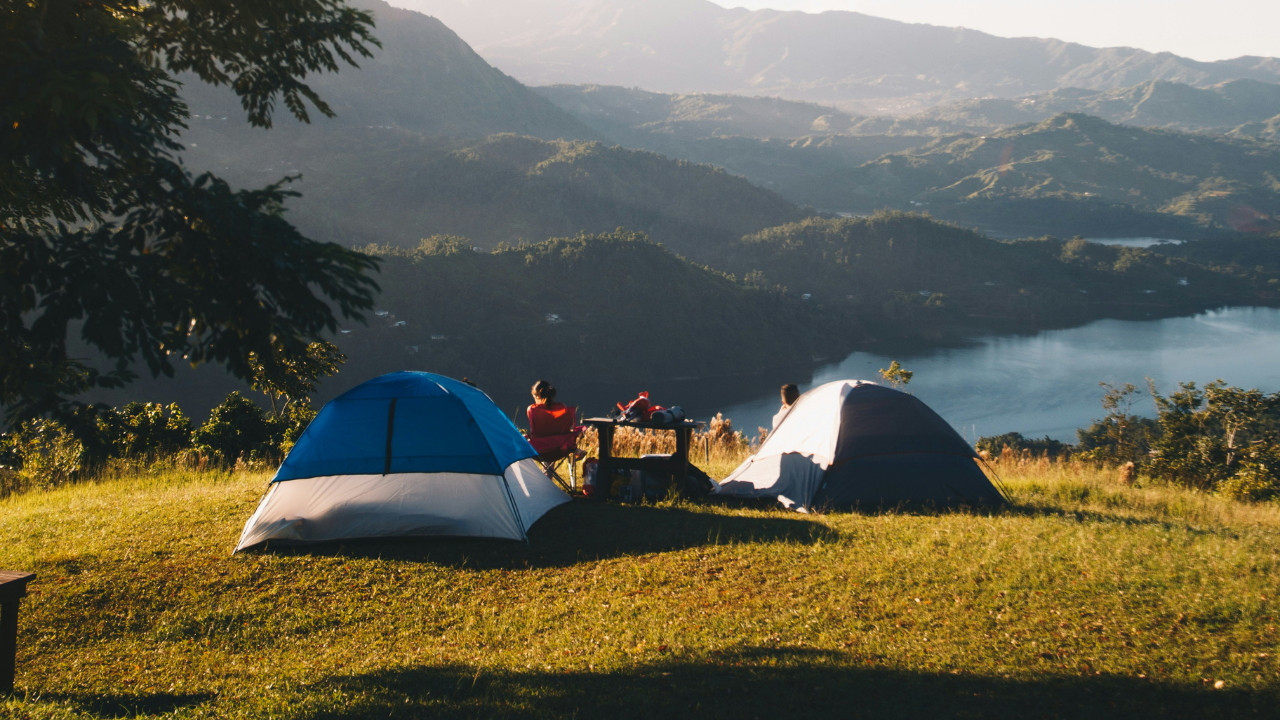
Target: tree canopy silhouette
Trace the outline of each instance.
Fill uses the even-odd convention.
[[[370,15],[333,0],[15,0],[0,9],[0,325],[0,398],[10,422],[43,415],[71,418],[92,415],[72,397],[92,387],[117,387],[137,377],[131,368],[141,360],[153,375],[172,374],[175,361],[219,363],[241,378],[253,377],[251,356],[268,365],[301,353],[342,317],[358,319],[373,303],[375,259],[339,246],[309,241],[281,216],[288,178],[260,189],[237,190],[212,174],[192,175],[176,157],[188,110],[178,95],[177,73],[190,73],[207,83],[231,87],[253,125],[270,128],[279,101],[299,120],[334,113],[302,79],[309,73],[336,71],[377,46]],[[68,335],[74,333],[113,364],[103,369],[68,353]]]

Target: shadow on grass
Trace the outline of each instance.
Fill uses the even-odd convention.
[[[756,648],[699,661],[657,661],[614,672],[566,671],[493,672],[469,666],[418,667],[327,679],[318,685],[344,691],[349,703],[341,708],[317,708],[301,716],[315,720],[400,717],[467,718],[644,718],[690,717],[741,720],[804,717],[861,718],[1182,718],[1275,717],[1275,690],[1213,689],[1117,676],[1048,676],[1034,681],[880,669],[842,653],[788,649]]]
[[[111,718],[131,718],[139,716],[172,714],[179,710],[212,702],[216,696],[211,693],[158,693],[150,695],[111,694],[107,695],[71,694],[54,694],[41,696],[41,701],[65,702],[75,707],[80,711],[96,717]]]
[[[834,540],[836,533],[824,525],[800,515],[779,513],[751,516],[734,516],[679,507],[628,506],[577,501],[552,509],[529,530],[529,543],[481,539],[403,538],[374,539],[298,547],[268,547],[271,553],[370,558],[427,562],[484,569],[570,566],[578,563],[709,546],[763,542],[784,542],[804,544]]]

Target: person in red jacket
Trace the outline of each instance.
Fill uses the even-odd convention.
[[[531,392],[535,402],[526,408],[530,431],[530,442],[539,453],[545,454],[558,451],[572,452],[576,455],[580,454],[576,447],[577,434],[575,430],[576,420],[573,410],[556,401],[556,389],[548,381],[540,380],[533,385]]]

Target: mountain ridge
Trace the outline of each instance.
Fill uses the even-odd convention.
[[[764,95],[831,104],[849,112],[899,114],[954,100],[982,96],[1013,97],[1072,86],[1107,90],[1160,79],[1204,87],[1233,79],[1280,80],[1280,59],[1246,56],[1225,61],[1207,62],[1131,48],[1095,48],[1054,39],[1000,37],[968,29],[904,23],[846,11],[828,11],[819,15],[794,11],[727,9],[704,0],[488,0],[484,4],[454,0],[399,0],[400,4],[437,16],[471,42],[487,60],[529,85],[588,83],[641,87],[662,93],[711,92]]]
[[[374,34],[382,43],[382,48],[373,48],[373,58],[359,58],[359,67],[307,77],[307,82],[335,110],[336,118],[326,118],[313,111],[310,127],[284,113],[276,112],[274,132],[351,127],[392,127],[436,137],[482,137],[506,131],[548,140],[599,140],[600,136],[521,83],[487,63],[468,44],[439,19],[392,6],[381,0],[349,0],[350,6],[372,12],[376,23]],[[185,76],[182,94],[198,120],[200,116],[227,117],[230,124],[248,130],[238,99],[228,90],[204,84],[192,76]]]
[[[1191,232],[1191,225],[1237,231],[1272,231],[1280,212],[1280,184],[1275,183],[1275,168],[1280,167],[1280,146],[1232,137],[1117,125],[1082,113],[1064,113],[1042,121],[1004,129],[985,136],[966,134],[939,138],[926,145],[890,155],[850,170],[805,179],[806,187],[787,189],[784,196],[809,196],[818,207],[838,207],[841,202],[851,210],[912,206],[965,222],[1002,213],[1010,223],[1019,215],[1047,213],[1046,200],[1084,216],[1099,203],[1148,214],[1153,222],[1179,220],[1188,224],[1181,232]],[[1086,234],[1097,230],[1082,229],[1053,231]]]

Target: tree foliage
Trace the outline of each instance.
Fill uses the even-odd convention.
[[[1247,465],[1266,465],[1280,445],[1280,421],[1276,414],[1280,407],[1280,393],[1267,395],[1256,389],[1247,390],[1229,386],[1220,379],[1200,389],[1193,383],[1182,383],[1177,391],[1166,397],[1159,394],[1152,382],[1150,390],[1158,408],[1160,431],[1152,446],[1149,468],[1153,475],[1193,487],[1214,488],[1245,470]],[[1275,472],[1273,464],[1270,469],[1262,468],[1264,472]]]
[[[1200,388],[1195,382],[1180,383],[1178,390],[1165,397],[1149,379],[1149,390],[1158,411],[1155,419],[1135,416],[1130,410],[1137,389],[1131,384],[1116,386],[1104,383],[1103,405],[1108,416],[1079,431],[1078,457],[1119,465],[1130,461],[1151,478],[1247,500],[1261,500],[1280,496],[1280,393],[1266,394],[1259,390],[1234,387],[1219,379]]]
[[[882,368],[879,370],[879,374],[883,380],[891,384],[894,389],[903,389],[909,384],[914,375],[913,371],[906,370],[897,360],[893,360],[888,369]]]
[[[295,405],[307,403],[310,395],[315,392],[318,380],[335,375],[347,359],[334,344],[324,341],[319,341],[310,344],[303,353],[292,356],[284,356],[271,363],[264,362],[254,353],[249,360],[253,371],[252,388],[267,395],[274,419],[285,417]]]
[[[136,377],[131,367],[140,360],[152,374],[172,374],[174,360],[219,363],[241,378],[251,377],[250,357],[256,354],[270,369],[337,327],[337,315],[358,319],[372,304],[372,257],[306,239],[281,216],[287,179],[257,190],[237,190],[209,173],[195,177],[174,157],[187,114],[173,73],[190,71],[207,83],[230,85],[254,125],[270,127],[278,99],[296,118],[309,120],[308,103],[324,116],[332,111],[301,79],[308,73],[333,71],[371,52],[371,17],[333,0],[167,0],[139,4],[110,0],[31,0],[7,3],[0,13],[0,328],[0,399],[11,423],[51,413],[85,431],[93,419],[68,398],[92,387],[117,387]],[[68,353],[68,333],[78,331],[84,343],[115,363],[105,370]]]

